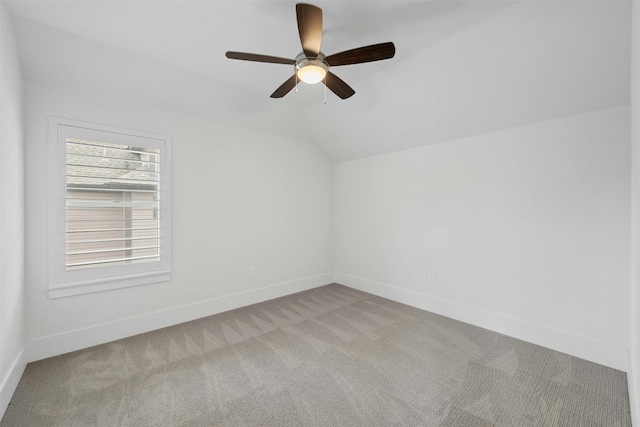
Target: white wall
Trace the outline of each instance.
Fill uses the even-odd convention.
[[[629,107],[621,107],[511,129],[335,165],[335,281],[610,366],[626,370],[629,338],[629,258],[630,184]],[[428,271],[435,271],[435,281],[428,280]]]
[[[24,268],[24,177],[23,157],[24,151],[23,126],[23,79],[10,16],[5,8],[4,3],[0,2],[0,63],[2,67],[0,73],[0,230],[0,419],[4,412],[26,365],[25,349],[25,336],[24,295],[25,291]]]
[[[80,93],[28,81],[26,92],[27,262],[29,359],[33,360],[207,315],[328,283],[333,280],[332,163],[310,143],[158,110],[151,106],[137,105],[121,97]],[[47,119],[52,115],[102,124],[172,135],[172,239],[173,275],[171,282],[49,300],[47,293],[46,249],[47,223]],[[249,277],[248,268],[255,265],[256,276]]]

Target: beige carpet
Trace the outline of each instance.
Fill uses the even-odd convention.
[[[625,373],[338,285],[327,286],[122,340],[29,364],[0,426],[56,426],[450,426],[631,426]]]

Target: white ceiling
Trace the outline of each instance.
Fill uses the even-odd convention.
[[[295,19],[295,1],[37,1],[5,1],[12,15],[26,78],[84,90],[126,94],[168,109],[309,140],[336,162],[359,158],[604,108],[629,104],[631,2],[512,1],[331,1],[313,2],[324,10],[323,51],[328,54],[375,43],[393,41],[398,53],[390,60],[331,69],[355,89],[356,95],[344,101],[329,93],[326,106],[322,86],[300,85],[298,95],[292,92],[282,99],[272,99],[268,96],[293,73],[291,66],[227,60],[224,55],[227,49],[293,58],[301,51]]]

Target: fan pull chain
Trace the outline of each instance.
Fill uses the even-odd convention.
[[[298,94],[298,85],[297,70],[295,64],[294,66],[295,84],[295,92],[297,96]]]
[[[324,102],[325,106],[327,102],[327,91],[326,80],[326,76],[325,74],[324,85]]]

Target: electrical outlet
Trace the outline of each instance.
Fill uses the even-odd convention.
[[[435,271],[429,271],[428,273],[428,277],[429,281],[435,281]]]
[[[255,276],[255,268],[256,267],[253,266],[249,267],[249,276]]]

